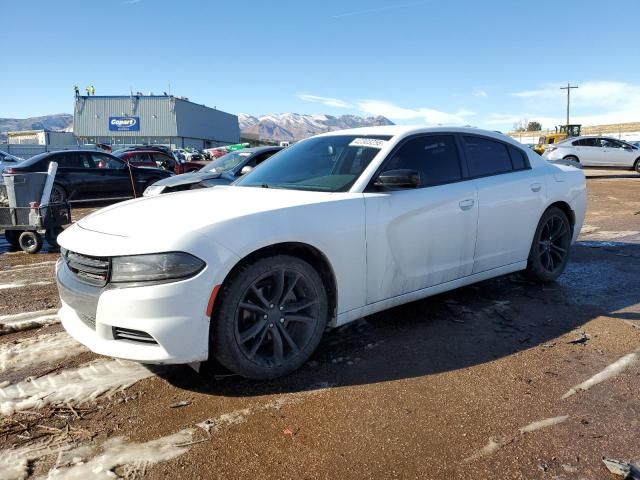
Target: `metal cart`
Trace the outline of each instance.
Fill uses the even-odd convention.
[[[26,173],[20,174],[3,175],[3,183],[0,183],[0,229],[4,229],[4,234],[7,242],[15,248],[20,248],[27,253],[37,253],[43,246],[42,232],[50,246],[57,247],[57,237],[63,230],[63,226],[71,223],[71,215],[69,203],[48,203],[51,185],[53,180],[47,181],[51,174],[41,173]]]

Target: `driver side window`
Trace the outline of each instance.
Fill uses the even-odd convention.
[[[105,155],[97,154],[92,154],[92,159],[95,164],[96,168],[113,169],[118,169],[123,168],[124,164],[116,159],[109,157]]]
[[[390,161],[384,166],[384,170],[408,169],[417,171],[420,175],[420,183],[419,187],[432,186],[455,182],[462,179],[462,174],[459,154],[455,139],[452,135],[427,135],[411,138],[392,154]]]

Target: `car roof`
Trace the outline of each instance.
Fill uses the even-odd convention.
[[[486,130],[474,127],[446,126],[442,126],[432,127],[416,125],[387,125],[383,126],[362,127],[350,129],[333,131],[322,134],[318,136],[351,135],[387,135],[393,137],[404,137],[409,135],[425,133],[457,133],[481,135],[522,147],[521,143],[506,135],[492,130]]]
[[[241,149],[236,151],[241,152],[248,152],[255,153],[272,150],[280,150],[284,148],[285,147],[275,146],[261,146],[257,147],[253,147]]]

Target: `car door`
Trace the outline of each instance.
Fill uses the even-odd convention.
[[[589,138],[584,138],[579,140],[579,146],[576,153],[580,162],[583,166],[594,166],[598,165],[599,158],[600,146],[599,139],[593,137]]]
[[[513,264],[527,259],[536,227],[545,205],[545,178],[530,167],[526,153],[518,147],[490,138],[477,135],[463,135],[464,153],[470,175],[477,190],[478,200],[478,224],[473,269],[474,274]]]
[[[387,158],[378,172],[400,169],[411,169],[420,172],[420,183],[418,188],[381,190],[372,184],[364,194],[366,214],[367,303],[372,303],[457,279],[469,275],[472,271],[478,212],[476,190],[472,181],[466,181],[455,134],[431,134],[414,136],[402,142]]]
[[[100,175],[98,184],[96,188],[102,198],[110,198],[133,197],[133,192],[129,170],[126,163],[115,157],[103,153],[91,152],[94,163],[99,166],[98,170]]]
[[[58,168],[56,176],[66,189],[70,200],[77,200],[91,198],[95,198],[95,191],[99,178],[92,160],[85,152],[70,151],[68,152],[60,152],[54,155],[50,160],[58,163]]]
[[[633,166],[635,158],[633,149],[626,150],[625,144],[615,139],[603,138],[602,141],[602,150],[605,157],[606,165],[618,167],[629,167]]]

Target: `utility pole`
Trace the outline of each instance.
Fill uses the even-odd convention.
[[[567,104],[566,127],[568,130],[569,121],[570,115],[569,117],[570,109],[570,90],[580,88],[577,86],[572,86],[569,82],[566,87],[560,87],[561,90],[567,90]]]

